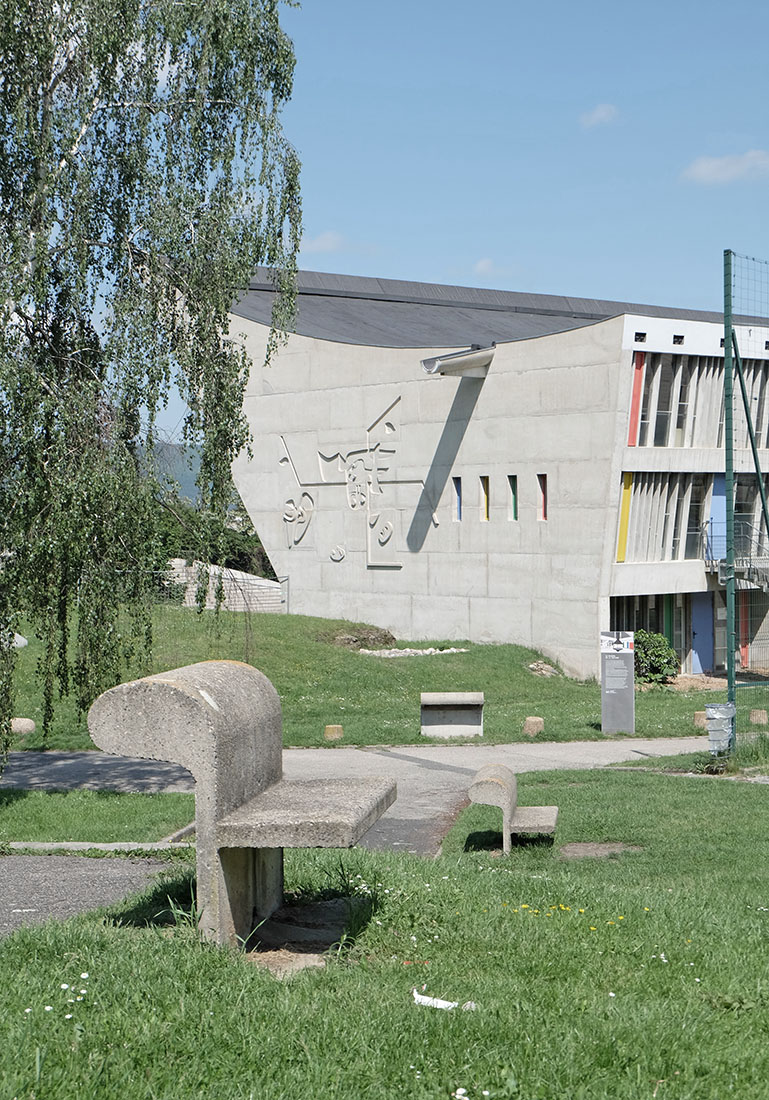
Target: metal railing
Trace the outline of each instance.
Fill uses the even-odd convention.
[[[735,519],[734,528],[735,560],[752,561],[758,559],[769,561],[769,541],[766,534],[761,528],[748,521]],[[701,529],[702,556],[710,567],[715,566],[726,558],[726,522],[709,520]]]
[[[763,528],[745,520],[734,520],[734,562],[735,576],[765,591],[769,591],[769,540]],[[719,584],[726,584],[726,523],[711,520],[701,528],[701,555],[709,572],[718,572]]]

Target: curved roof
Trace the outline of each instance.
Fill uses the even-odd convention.
[[[297,274],[297,313],[293,331],[300,335],[342,343],[399,348],[451,347],[516,341],[582,327],[623,314],[684,319],[722,323],[722,314],[716,313],[600,300],[493,290],[303,271]],[[269,326],[275,287],[269,269],[260,269],[232,309],[232,314]]]

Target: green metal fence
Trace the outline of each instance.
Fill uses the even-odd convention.
[[[744,357],[754,355],[765,357],[768,346],[753,348],[752,342],[763,328],[769,315],[769,263],[726,250],[724,255],[724,422],[726,517],[726,541],[723,577],[726,587],[726,613],[728,698],[737,708],[730,748],[735,748],[738,740],[743,741],[759,736],[754,730],[757,717],[765,715],[766,707],[759,704],[751,705],[752,699],[765,701],[766,689],[761,690],[758,682],[740,682],[738,690],[735,656],[737,651],[734,505],[733,408],[735,375],[746,418],[755,474],[761,501],[764,532],[769,533],[769,511],[754,429],[750,395],[747,389],[742,363]]]

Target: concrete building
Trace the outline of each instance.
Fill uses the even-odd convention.
[[[689,672],[711,670],[725,663],[725,599],[718,572],[724,539],[723,376],[722,319],[718,314],[621,303],[301,272],[295,330],[267,368],[263,364],[273,293],[268,273],[259,272],[233,311],[231,333],[245,342],[254,364],[244,407],[254,436],[252,458],[241,454],[234,467],[235,482],[279,577],[288,577],[289,611],[366,621],[388,627],[401,638],[513,642],[537,648],[579,678],[597,674],[600,630],[645,628],[666,633]],[[738,626],[742,665],[756,664],[761,643],[769,636],[769,601],[761,559],[768,551],[756,534],[759,504],[744,416],[735,402],[738,537],[742,537]],[[761,353],[745,362],[764,468],[769,467],[769,329],[753,325],[741,331]]]

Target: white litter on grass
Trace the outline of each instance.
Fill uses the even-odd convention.
[[[443,1010],[452,1010],[459,1007],[459,1002],[449,1001],[443,999],[426,996],[419,993],[415,987],[412,992],[416,1004]],[[476,1007],[475,1002],[469,1001],[464,1003],[461,1007],[463,1011],[474,1011]]]
[[[384,658],[393,658],[419,656],[452,654],[469,652],[466,648],[446,648],[442,649],[438,648],[429,647],[422,649],[407,648],[401,649],[370,650],[362,648],[358,651],[361,654]]]

